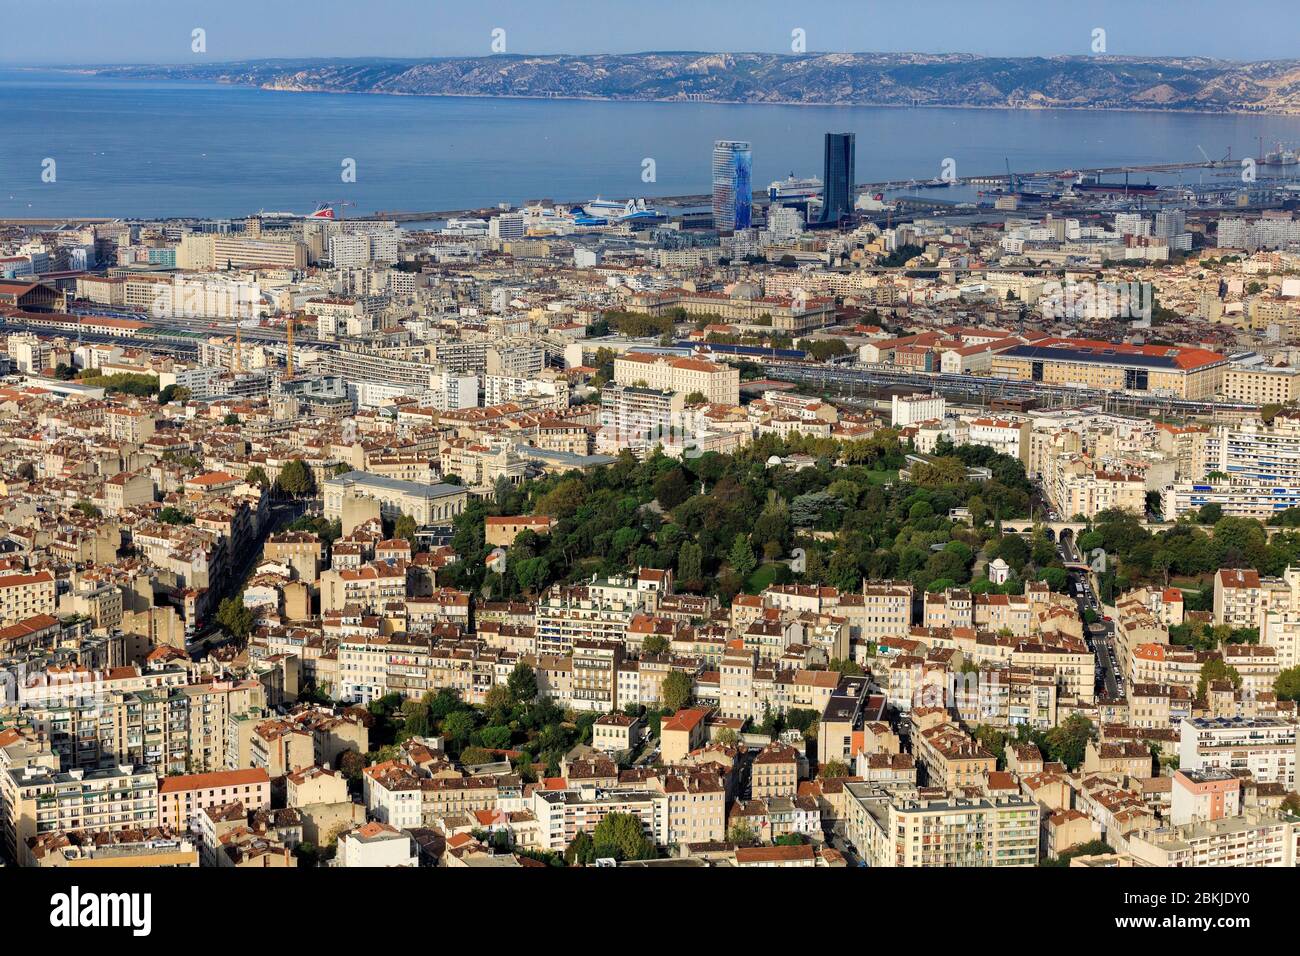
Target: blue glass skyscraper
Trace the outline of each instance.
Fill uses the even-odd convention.
[[[750,228],[752,216],[752,150],[749,142],[720,140],[715,142],[712,163],[712,207],[715,229],[726,232]]]
[[[822,222],[833,223],[853,214],[855,200],[855,133],[825,133],[823,179],[824,184]]]

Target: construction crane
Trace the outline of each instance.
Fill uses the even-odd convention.
[[[292,379],[294,376],[294,362],[293,339],[294,328],[298,317],[297,312],[290,312],[286,319],[286,330],[287,334],[286,349],[286,366],[285,379]]]

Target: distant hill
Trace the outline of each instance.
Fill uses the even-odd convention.
[[[135,78],[207,80],[279,90],[434,95],[554,97],[649,101],[697,100],[746,103],[900,105],[1043,108],[1140,109],[1300,113],[1300,59],[1245,63],[1199,58],[1056,57],[1007,58],[966,55],[835,53],[802,55],[651,52],[601,55],[502,55],[426,60],[265,60],[194,66],[121,66],[93,68],[95,74]]]

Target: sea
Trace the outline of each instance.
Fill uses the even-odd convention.
[[[63,216],[144,218],[241,216],[263,211],[310,212],[322,203],[336,203],[344,216],[387,211],[457,210],[543,199],[561,203],[708,193],[712,142],[718,139],[749,140],[753,148],[753,182],[758,188],[789,175],[821,175],[823,132],[856,132],[856,175],[859,182],[930,180],[949,168],[959,177],[1055,169],[1148,164],[1255,156],[1279,143],[1300,144],[1300,117],[1157,112],[757,105],[279,92],[209,83],[135,81],[48,70],[4,69],[0,71],[0,218]],[[1194,169],[1148,177],[1155,183],[1210,184],[1238,174],[1236,169]],[[968,198],[969,190],[951,190],[951,199]]]

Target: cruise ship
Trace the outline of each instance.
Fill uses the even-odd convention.
[[[570,210],[577,225],[599,225],[630,220],[659,218],[661,214],[655,209],[648,207],[644,198],[632,199],[624,201],[606,200],[598,197],[582,206]]]
[[[770,184],[768,190],[769,200],[773,202],[800,202],[821,197],[823,192],[823,183],[819,177],[796,178],[792,172],[787,179],[775,181]]]
[[[463,237],[477,237],[486,236],[488,232],[488,223],[485,219],[471,218],[455,218],[448,221],[446,225],[441,231],[444,235]]]

